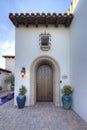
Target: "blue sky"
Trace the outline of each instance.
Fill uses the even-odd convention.
[[[13,13],[24,13],[28,12],[29,13],[34,12],[34,13],[38,12],[40,13],[44,12],[46,13],[50,12],[51,13],[55,12],[58,13],[62,13],[62,14],[66,12],[67,12],[68,9],[72,0],[0,0],[0,68],[4,68],[4,58],[2,58],[2,55],[15,55],[15,28],[9,19],[8,16],[10,12]]]

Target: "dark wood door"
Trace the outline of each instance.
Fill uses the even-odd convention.
[[[37,93],[36,91],[37,95],[36,93],[37,97],[37,101],[52,101],[53,99],[53,74],[51,66],[47,65],[48,64],[43,64],[42,66],[41,64],[37,71],[36,77],[37,89]]]

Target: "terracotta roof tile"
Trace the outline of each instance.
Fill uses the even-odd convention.
[[[59,14],[53,13],[54,14],[46,13],[48,14],[42,13],[43,14],[38,13],[34,14],[35,13],[28,14],[30,13],[22,14],[24,13],[17,14],[19,13],[12,14],[14,13],[10,13],[9,16],[10,19],[14,25],[14,26],[19,27],[21,25],[23,25],[27,27],[30,25],[35,25],[37,27],[40,25],[45,25],[47,27],[52,24],[53,26],[54,24],[57,28],[59,24],[61,24],[65,26],[65,27],[69,27],[72,21],[73,17],[73,15],[71,14],[67,15],[69,14],[66,13],[62,15],[60,12]]]

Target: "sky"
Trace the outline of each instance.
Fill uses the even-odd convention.
[[[13,25],[8,17],[9,15],[9,13],[37,13],[37,12],[41,13],[45,12],[43,13],[54,13],[52,12],[58,13],[62,13],[62,14],[67,12],[70,6],[70,2],[71,4],[72,0],[0,0],[0,68],[5,68],[5,59],[1,56],[6,55],[15,55],[15,29],[14,25]]]

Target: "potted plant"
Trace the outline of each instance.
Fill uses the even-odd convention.
[[[72,99],[71,94],[73,93],[74,89],[69,85],[64,85],[63,89],[62,90],[62,94],[63,94],[62,98],[63,108],[66,109],[71,109],[72,103]]]
[[[0,86],[0,91],[2,91],[2,86]]]
[[[6,77],[5,82],[6,83],[10,84],[11,86],[10,87],[13,92],[14,90],[14,84],[15,78],[13,74],[10,74],[10,75]]]
[[[17,100],[18,108],[24,108],[26,99],[26,95],[25,95],[27,91],[26,86],[22,85],[20,89],[19,87],[19,95],[17,96]]]

